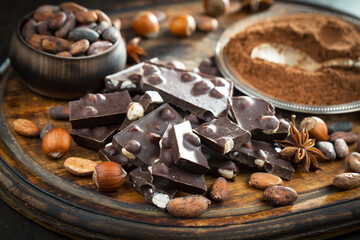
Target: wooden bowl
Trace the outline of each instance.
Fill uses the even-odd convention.
[[[71,58],[58,56],[38,50],[27,43],[21,35],[21,30],[25,23],[32,16],[32,12],[22,19],[12,37],[9,52],[9,57],[13,68],[20,77],[25,85],[37,93],[49,97],[62,100],[68,100],[77,99],[89,92],[96,92],[101,91],[104,87],[104,80],[105,76],[119,71],[125,67],[126,61],[126,47],[124,41],[121,37],[116,41],[112,47],[101,53],[89,56],[75,57]]]

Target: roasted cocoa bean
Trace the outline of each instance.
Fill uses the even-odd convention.
[[[62,38],[55,37],[51,36],[43,37],[43,38],[41,42],[41,46],[42,50],[47,51],[45,52],[56,53],[61,52],[69,49],[70,47],[70,45],[68,41]]]
[[[97,10],[99,9],[93,11],[97,14],[98,18],[98,22],[106,21],[109,25],[110,26],[112,26],[112,23],[110,18],[105,13],[100,10]]]
[[[360,140],[358,140],[356,144],[356,152],[360,152]]]
[[[71,53],[67,51],[63,51],[63,52],[56,53],[57,56],[66,57],[72,57]]]
[[[325,156],[329,158],[329,160],[335,160],[337,156],[336,153],[333,143],[326,141],[318,141],[317,143],[316,141],[316,146]]]
[[[120,36],[120,34],[119,30],[114,27],[112,27],[110,28],[105,30],[102,34],[102,38],[105,40],[109,41],[113,43],[115,43]]]
[[[339,138],[335,140],[334,145],[335,150],[338,158],[341,159],[342,159],[346,158],[349,154],[349,148],[347,144],[344,139],[340,138]]]
[[[120,32],[121,26],[121,20],[118,18],[114,19],[112,21],[114,27],[116,27]]]
[[[17,119],[13,121],[13,130],[21,135],[29,137],[38,137],[39,133],[39,129],[38,128],[32,121],[25,119]]]
[[[71,30],[74,29],[76,23],[76,19],[74,14],[72,12],[68,11],[66,11],[66,21],[62,27],[58,30],[55,32],[55,36],[58,37],[66,38]]]
[[[65,23],[67,19],[67,16],[64,11],[63,13],[62,11],[60,12],[58,12],[49,22],[49,29],[53,30],[57,30],[58,29],[65,24]]]
[[[35,12],[33,15],[33,19],[36,21],[41,21],[50,20],[56,15],[52,12]]]
[[[329,141],[334,142],[335,142],[335,140],[340,138],[344,139],[347,144],[350,145],[356,142],[359,138],[357,134],[352,132],[348,132],[339,131],[332,133],[329,137]]]
[[[60,9],[60,7],[55,5],[42,5],[38,7],[34,12],[48,12],[57,13]]]
[[[353,171],[357,173],[360,173],[360,153],[356,152],[352,152],[349,157],[348,160],[348,164],[352,172]]]
[[[42,21],[38,23],[36,27],[38,33],[42,35],[51,35],[51,32],[49,28],[49,21]]]
[[[210,188],[209,192],[211,197],[214,201],[221,201],[225,200],[228,194],[228,184],[226,179],[222,177],[220,177],[215,180]]]
[[[76,41],[83,39],[86,39],[91,42],[95,42],[99,37],[99,34],[93,30],[88,28],[78,27],[80,28],[76,28],[71,31],[70,30],[69,37],[72,39]]]
[[[87,8],[84,7],[74,2],[64,2],[60,4],[60,8],[64,11],[67,10],[74,12],[81,11],[87,11]]]
[[[218,22],[216,18],[210,16],[204,15],[195,15],[194,17],[196,24],[196,29],[203,32],[208,32],[216,30],[218,27]]]
[[[99,23],[94,29],[100,36],[105,30],[109,28],[109,23],[105,21],[103,21]]]
[[[72,44],[70,48],[70,53],[74,56],[82,54],[87,52],[90,46],[90,42],[86,39],[82,39]]]
[[[30,19],[30,20],[26,22],[26,23],[22,29],[21,33],[22,37],[26,40],[31,38],[33,34],[36,34],[36,25],[37,25],[35,21],[32,19]]]
[[[333,185],[338,188],[345,189],[352,189],[357,187],[360,186],[360,174],[358,173],[344,173],[337,175],[333,180]]]
[[[168,212],[172,215],[176,217],[186,217],[191,218],[196,217],[200,215],[206,211],[210,202],[208,199],[200,195],[192,195],[190,196],[173,198],[173,199],[169,201],[166,207]]]
[[[265,189],[271,186],[278,185],[282,185],[283,183],[282,179],[279,177],[268,173],[262,172],[256,172],[258,173],[253,173],[250,177],[249,184],[254,187],[257,188],[261,189]]]
[[[109,48],[113,45],[111,42],[105,41],[99,41],[92,43],[87,53],[89,55],[97,54],[103,52]]]
[[[56,120],[69,120],[69,107],[67,106],[54,106],[50,108],[49,113],[50,117]]]
[[[41,130],[40,135],[41,140],[47,132],[52,129],[56,127],[52,124],[49,124],[45,125],[45,127]]]
[[[277,206],[281,206],[288,205],[294,203],[297,199],[298,195],[294,189],[288,187],[275,185],[276,186],[271,186],[264,190],[264,199],[272,205]]]
[[[341,121],[337,122],[332,122],[327,124],[328,128],[328,133],[331,134],[338,131],[348,132],[352,131],[353,127],[353,123],[350,121]]]
[[[74,13],[77,21],[81,24],[89,24],[97,21],[98,17],[98,15],[93,11],[78,11]]]
[[[33,34],[32,35],[27,37],[26,40],[30,45],[39,50],[42,50],[41,43],[41,42],[44,37],[49,37],[45,35]]]

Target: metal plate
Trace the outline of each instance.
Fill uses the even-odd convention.
[[[359,31],[360,27],[360,22],[358,19],[344,15],[326,11],[309,9],[305,7],[294,10],[295,9],[271,9],[267,12],[261,13],[244,18],[227,28],[221,36],[216,47],[216,62],[222,74],[233,81],[236,88],[244,94],[254,97],[262,98],[272,103],[276,107],[287,110],[298,112],[317,114],[336,114],[360,111],[360,100],[358,101],[335,105],[311,105],[299,104],[285,101],[269,96],[250,86],[244,81],[242,76],[234,69],[231,66],[225,53],[224,48],[232,37],[249,26],[264,20],[270,20],[277,17],[283,16],[287,16],[295,14],[310,14],[325,15],[335,17],[345,21],[355,26]]]

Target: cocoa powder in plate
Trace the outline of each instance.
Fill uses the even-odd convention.
[[[297,68],[291,68],[287,66],[268,62],[260,59],[251,59],[250,54],[253,48],[262,43],[279,43],[292,46],[303,50],[318,62],[336,58],[350,58],[355,60],[360,57],[360,33],[350,24],[337,18],[323,15],[305,14],[298,14],[282,17],[278,17],[268,21],[259,22],[248,27],[231,38],[225,48],[225,53],[232,68],[239,73],[245,83],[271,97],[294,103],[310,105],[331,105],[347,103],[360,100],[360,69],[324,68],[313,73]]]

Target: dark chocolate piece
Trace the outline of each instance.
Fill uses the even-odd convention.
[[[198,118],[194,115],[190,113],[191,114],[187,114],[184,118],[184,121],[189,121],[191,124],[191,126],[193,129],[196,128],[202,124],[202,123],[199,118]]]
[[[288,120],[281,118],[278,117],[279,121],[279,128],[275,131],[277,132],[271,133],[259,132],[253,135],[252,138],[252,139],[261,141],[265,141],[270,143],[274,143],[274,140],[283,140],[288,136],[290,124]]]
[[[275,109],[273,105],[266,101],[262,99],[245,96],[237,96],[231,98],[231,110],[234,120],[244,129],[250,131],[251,134],[261,131],[268,133],[276,132],[279,126],[279,121],[275,115]]]
[[[105,147],[99,150],[98,154],[101,160],[104,161],[109,161],[116,162],[123,166],[125,166],[129,164],[129,160],[116,148],[111,144],[113,143],[108,143]]]
[[[189,121],[186,121],[179,124],[173,126],[169,132],[169,136],[171,143],[171,148],[174,154],[174,163],[184,169],[198,174],[202,174],[209,170],[208,163],[201,150],[201,142],[199,137],[195,134],[192,131],[191,125]]]
[[[112,125],[100,126],[92,128],[88,128],[74,129],[70,133],[73,139],[78,145],[91,149],[99,150],[104,147],[107,143],[111,142],[113,136],[116,132],[119,127],[118,123],[117,125]]]
[[[227,179],[234,181],[236,175],[239,171],[239,169],[237,165],[232,161],[225,156],[227,155],[223,155],[208,148],[204,146],[202,146],[202,150],[204,155],[208,161],[208,163],[210,167],[210,173],[213,175],[218,177],[221,176]]]
[[[193,114],[200,118],[208,121],[214,118],[224,117],[227,116],[228,108],[228,98],[232,96],[233,83],[230,81],[223,78],[197,73],[191,71],[173,68],[164,65],[153,63],[146,63],[143,67],[144,71],[142,80],[144,85],[143,90],[153,90],[158,91],[165,101]]]
[[[70,110],[70,122],[73,129],[82,128],[89,128],[99,126],[114,124],[120,124],[124,120],[128,106],[131,101],[131,98],[127,90],[123,91],[104,94],[99,93],[95,94],[89,94],[85,97],[79,100],[69,102]]]
[[[250,132],[243,129],[238,125],[234,123],[228,118],[222,118],[218,119],[215,119],[210,122],[204,123],[193,131],[200,136],[202,143],[211,149],[215,150],[223,154],[225,154],[234,149],[239,147],[250,140],[251,136]]]
[[[145,199],[148,203],[152,204],[162,209],[166,209],[166,204],[174,197],[177,191],[174,189],[172,189],[158,185],[154,182],[150,172],[148,170],[144,170],[140,168],[136,168],[129,173],[129,180],[132,184],[132,187],[140,194],[144,195]]]
[[[229,153],[229,157],[237,163],[246,165],[252,167],[258,167],[259,169],[263,169],[267,172],[276,175],[290,181],[295,170],[289,161],[284,160],[280,155],[275,149],[274,145],[266,142],[260,141],[252,140],[240,147]]]
[[[151,166],[157,157],[158,159],[160,149],[159,146],[159,141],[170,123],[181,123],[181,117],[169,104],[164,104],[137,121],[128,126],[113,137],[113,145],[121,151],[132,163],[138,167],[144,167]]]

